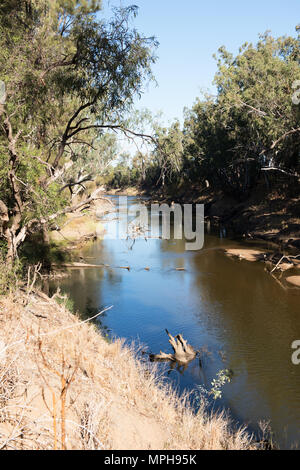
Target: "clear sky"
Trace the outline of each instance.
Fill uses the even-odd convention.
[[[257,42],[258,34],[270,29],[274,36],[289,35],[295,36],[295,26],[300,23],[300,0],[251,0],[247,1],[239,0],[132,0],[102,0],[106,16],[111,6],[125,6],[133,4],[139,6],[139,13],[134,23],[137,29],[146,35],[154,35],[160,43],[157,53],[159,58],[153,69],[158,85],[151,85],[148,90],[137,104],[137,107],[146,107],[155,113],[160,110],[164,113],[166,122],[177,117],[182,121],[184,106],[190,107],[202,89],[213,91],[212,83],[216,68],[216,63],[212,56],[222,44],[231,52],[236,53],[239,47],[245,42]]]

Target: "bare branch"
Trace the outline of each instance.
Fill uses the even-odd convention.
[[[296,173],[292,173],[287,171],[280,168],[274,167],[265,167],[260,169],[262,170],[260,171],[278,171],[289,176],[293,177],[298,178],[299,181],[300,179],[300,178],[298,174]]]
[[[64,177],[63,176],[67,170],[69,170],[73,165],[73,161],[69,161],[65,163],[62,168],[58,169],[56,169],[52,177],[47,180],[46,185],[47,187],[58,179],[62,177]]]
[[[105,124],[95,124],[89,126],[83,127],[79,127],[79,128],[74,130],[69,136],[69,138],[72,137],[80,132],[92,129],[109,129],[123,132],[128,138],[128,134],[129,135],[149,140],[155,144],[157,143],[154,137],[150,135],[133,131],[122,126],[123,125]]]
[[[272,150],[283,140],[290,135],[291,135],[295,133],[300,132],[300,127],[298,128],[294,128],[289,131],[285,133],[279,138],[275,141],[273,143],[271,147],[271,151]]]
[[[85,175],[79,180],[75,182],[70,182],[65,184],[59,191],[61,193],[64,189],[69,188],[71,191],[71,188],[78,185],[82,186],[84,182],[92,181],[93,180],[91,175]]]
[[[286,260],[290,261],[290,259],[296,259],[300,257],[300,255],[293,256],[291,255],[287,256],[285,255],[281,257],[281,258],[276,265],[270,272],[271,275],[279,266],[284,259],[288,259]]]
[[[242,101],[240,101],[240,105],[241,104],[246,107],[250,109],[254,112],[255,112],[261,116],[267,116],[267,113],[246,103]]]

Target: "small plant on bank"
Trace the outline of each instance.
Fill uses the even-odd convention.
[[[74,301],[71,299],[66,295],[62,295],[59,289],[58,290],[54,295],[52,298],[60,305],[62,305],[68,310],[72,313],[74,313],[75,312]]]
[[[230,383],[231,381],[231,374],[229,370],[225,369],[226,370],[222,370],[217,373],[217,378],[212,381],[211,383],[212,387],[210,392],[213,396],[214,399],[222,398],[222,388],[226,383]]]
[[[216,378],[212,380],[211,385],[212,386],[210,390],[208,390],[202,386],[199,386],[198,388],[202,397],[208,396],[212,396],[214,400],[216,400],[222,398],[222,388],[226,383],[230,383],[232,374],[230,370],[228,369],[223,369],[225,370],[220,370],[217,374]]]

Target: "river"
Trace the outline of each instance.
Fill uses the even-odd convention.
[[[197,359],[190,363],[186,369],[163,365],[159,366],[164,375],[179,391],[196,389],[200,386],[210,390],[212,381],[219,370],[230,369],[233,373],[231,382],[223,386],[221,399],[214,401],[214,409],[224,408],[228,410],[235,421],[247,425],[251,431],[257,431],[259,421],[269,421],[275,440],[283,448],[295,447],[300,440],[300,367],[292,364],[292,342],[300,338],[300,289],[283,289],[264,269],[264,264],[259,262],[253,263],[227,257],[222,249],[226,247],[237,248],[243,243],[221,237],[217,234],[206,234],[204,248],[198,251],[185,251],[184,240],[137,239],[134,244],[129,240],[112,240],[107,236],[82,250],[81,255],[90,263],[109,265],[101,268],[81,269],[72,270],[69,277],[51,282],[52,293],[58,286],[72,298],[75,307],[85,318],[108,306],[114,307],[99,320],[99,327],[110,337],[124,337],[129,342],[141,343],[150,352],[171,351],[165,328],[173,334],[181,333],[196,349],[204,348],[201,368]],[[119,268],[129,266],[130,270]],[[181,272],[175,268],[185,268]]]

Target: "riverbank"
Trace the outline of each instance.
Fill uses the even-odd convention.
[[[93,202],[87,209],[72,213],[66,215],[63,221],[58,229],[49,232],[49,238],[52,243],[64,245],[67,249],[72,249],[79,248],[87,242],[102,237],[104,233],[104,228],[100,221],[102,216],[113,209],[113,205],[110,200],[104,197],[101,197]]]
[[[168,189],[159,192],[150,190],[139,192],[139,188],[128,188],[128,194],[126,188],[111,190],[111,194],[133,195],[142,194],[149,196],[152,201],[172,203],[171,202],[181,203],[200,204],[205,204],[205,217],[213,223],[226,227],[228,232],[248,240],[262,241],[276,245],[284,249],[288,248],[295,249],[300,248],[300,195],[287,196],[275,190],[266,190],[265,184],[260,183],[246,200],[240,201],[221,192],[207,188],[191,186],[173,189]]]
[[[284,283],[286,287],[300,287],[300,256],[297,249],[300,232],[296,231],[295,226],[299,231],[300,219],[294,216],[296,212],[295,207],[299,200],[293,200],[289,203],[295,209],[292,216],[290,210],[284,211],[279,214],[280,226],[285,226],[284,233],[286,238],[283,237],[283,233],[272,224],[276,218],[272,211],[266,216],[270,221],[263,225],[266,201],[260,200],[261,206],[254,205],[254,200],[238,204],[232,199],[220,195],[212,194],[208,189],[199,194],[194,190],[189,194],[178,194],[178,203],[201,203],[205,205],[206,220],[217,226],[226,227],[226,232],[245,241],[253,243],[253,248],[245,246],[225,251],[226,255],[249,261],[260,261],[264,262],[268,271],[275,274],[282,273],[289,270],[289,276],[285,275]],[[103,237],[104,229],[101,220],[104,215],[115,210],[115,206],[109,198],[103,197],[93,203],[91,207],[83,213],[76,213],[69,216],[60,230],[51,232],[51,240],[57,243],[64,244],[69,255],[68,260],[58,265],[53,264],[54,272],[58,268],[75,268],[94,267],[87,260],[79,258],[76,253],[89,242]],[[166,203],[174,202],[172,198],[163,194],[152,195],[144,191],[139,191],[138,188],[131,187],[123,189],[116,189],[106,192],[104,196],[149,196],[149,203],[155,202]],[[253,218],[263,224],[259,230],[251,232],[240,230],[237,226],[242,227],[245,219],[250,225],[254,223],[250,216],[250,211]],[[270,199],[269,207],[273,202],[275,206],[279,204],[278,198]],[[262,248],[259,248],[259,243],[262,243]],[[246,211],[249,218],[244,215]]]
[[[82,322],[66,308],[67,299],[62,298],[58,293],[51,298],[38,291],[30,291],[25,289],[0,299],[0,449],[127,449],[232,449],[237,450],[255,448],[250,436],[242,430],[233,431],[229,419],[224,415],[209,415],[203,406],[195,415],[186,397],[180,397],[159,379],[151,362],[140,363],[133,348],[125,347],[122,340],[108,342],[91,322]]]
[[[269,193],[266,199],[265,188],[260,188],[248,199],[242,202],[224,195],[221,191],[217,193],[212,191],[208,188],[200,190],[191,187],[189,191],[180,190],[177,194],[162,192],[150,194],[152,192],[132,187],[120,189],[113,189],[107,192],[108,195],[136,196],[145,196],[149,198],[148,204],[156,203],[205,204],[205,220],[212,225],[225,229],[227,236],[253,243],[253,248],[247,246],[225,251],[228,256],[244,259],[251,262],[258,261],[264,262],[268,271],[275,274],[291,270],[293,275],[286,276],[285,283],[286,287],[300,287],[300,255],[297,251],[300,247],[300,197],[295,197],[288,200],[277,193]],[[258,248],[261,243],[263,248]]]
[[[300,249],[300,197],[295,197],[287,198],[275,192],[267,194],[259,187],[247,200],[240,202],[220,194],[204,194],[196,201],[206,204],[206,216],[223,226],[227,227],[228,232],[242,237],[246,240],[256,240],[274,244],[283,249]]]

